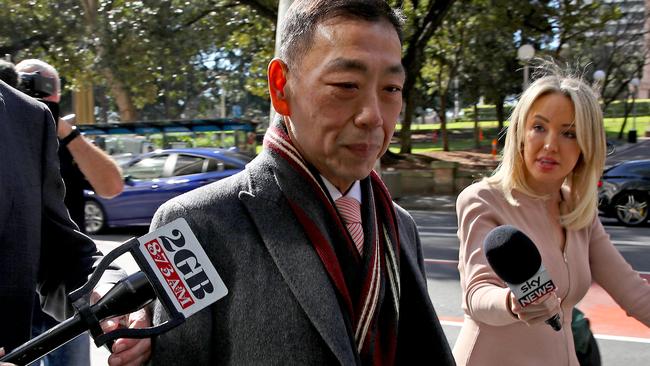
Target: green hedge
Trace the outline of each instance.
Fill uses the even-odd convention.
[[[624,116],[625,103],[622,101],[614,101],[608,105],[608,107],[604,114],[608,118],[618,118]],[[480,121],[492,121],[496,120],[496,110],[494,105],[478,106],[479,118]],[[635,112],[637,116],[643,116],[650,115],[650,99],[637,99],[635,102]],[[473,106],[468,108],[463,108],[463,112],[464,114],[462,120],[473,121],[474,119],[474,110]],[[505,106],[504,108],[505,118],[508,119],[514,106]],[[628,104],[632,102],[632,100],[628,100]],[[630,112],[630,117],[632,116],[632,112]]]

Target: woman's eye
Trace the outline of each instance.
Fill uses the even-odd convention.
[[[576,137],[576,133],[572,131],[565,131],[564,134],[564,136],[568,138],[575,139]]]
[[[543,132],[545,130],[543,126],[538,124],[537,124],[533,126],[533,130],[537,132]]]

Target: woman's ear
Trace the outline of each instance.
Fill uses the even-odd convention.
[[[284,116],[290,116],[290,107],[285,89],[287,78],[287,72],[288,70],[286,65],[282,60],[275,58],[270,63],[268,67],[268,78],[269,90],[272,104],[276,112]]]

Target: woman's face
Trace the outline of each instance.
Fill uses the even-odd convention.
[[[550,93],[541,96],[533,103],[526,117],[524,147],[525,176],[527,184],[538,194],[551,194],[558,191],[565,179],[573,170],[581,154],[576,137],[576,128],[574,122],[575,117],[574,106],[570,98],[560,93]]]

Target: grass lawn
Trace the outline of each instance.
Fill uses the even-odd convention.
[[[438,131],[441,125],[437,124],[416,124],[412,126],[412,136],[413,140],[412,149],[412,153],[419,153],[431,151],[438,151],[442,150],[442,143],[439,135],[434,143],[432,131]],[[464,121],[448,123],[449,145],[451,151],[461,151],[474,149],[474,139],[473,134],[474,122]],[[484,121],[479,123],[482,130],[484,138],[481,144],[482,150],[489,152],[491,148],[491,141],[498,136],[498,121]],[[618,135],[621,126],[623,122],[623,118],[605,118],[605,129],[608,140],[615,141]],[[638,136],[644,136],[646,131],[650,131],[650,116],[641,116],[636,118],[636,127]],[[633,118],[628,118],[625,129],[624,142],[627,137],[627,132],[633,127]],[[393,152],[398,153],[400,149],[399,143],[392,143],[389,149]],[[261,144],[257,144],[257,154],[261,152],[262,148]],[[401,124],[397,124],[396,131],[401,130]]]
[[[439,131],[440,124],[417,124],[412,126],[412,153],[418,153],[442,150],[442,143],[439,135],[434,143],[433,131]],[[458,151],[474,149],[474,138],[473,134],[474,122],[464,121],[447,123],[447,127],[449,135],[449,147],[451,151]],[[492,140],[498,136],[498,121],[483,121],[478,124],[483,131],[483,135],[484,139],[481,143],[481,149],[489,152]],[[623,118],[605,118],[605,131],[608,140],[615,141],[617,137],[623,122]],[[641,116],[636,118],[636,128],[638,137],[645,136],[645,132],[650,130],[650,116]],[[629,117],[625,126],[624,141],[627,137],[627,132],[634,126],[633,118]],[[399,143],[392,143],[390,147],[391,151],[397,153],[400,149]],[[396,131],[401,130],[401,124],[397,124]],[[505,126],[509,125],[506,121]]]

